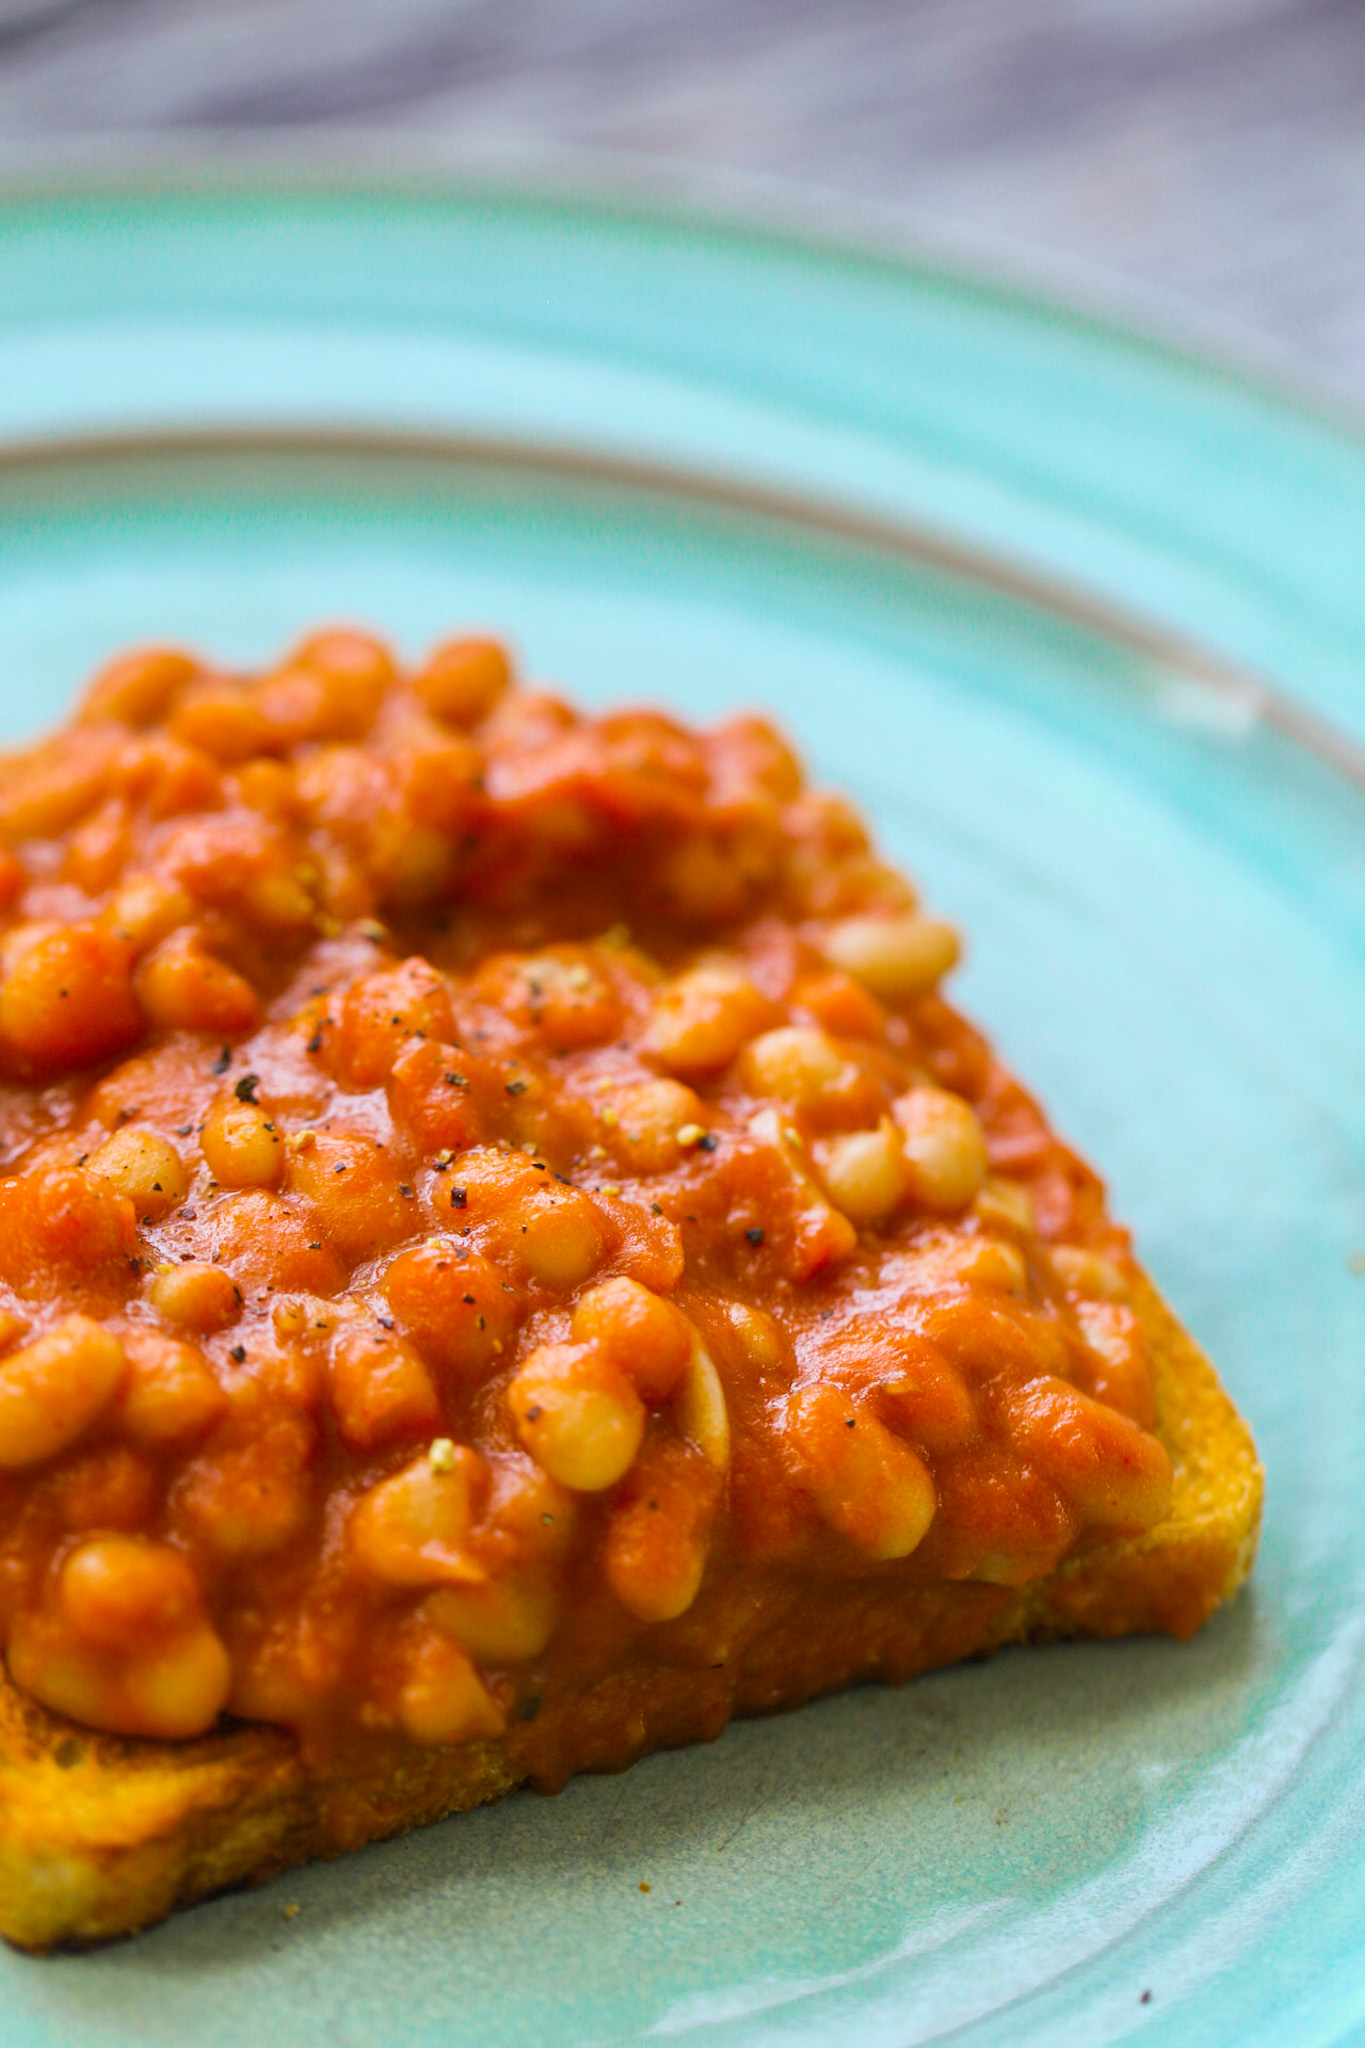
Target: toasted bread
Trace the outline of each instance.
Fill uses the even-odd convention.
[[[809,790],[782,736],[753,718],[698,734],[648,709],[593,718],[515,684],[503,649],[460,638],[409,671],[369,635],[324,629],[257,677],[226,676],[175,650],[128,655],[98,676],[79,719],[0,774],[0,1648],[0,1933],[30,1950],[97,1941],[145,1927],[180,1905],[501,1796],[717,1735],[733,1715],[774,1711],[864,1679],[896,1680],[1016,1641],[1198,1628],[1250,1569],[1261,1500],[1255,1449],[1207,1363],[1140,1274],[1096,1178],[939,991],[959,941],[877,856],[845,803]]]
[[[27,1950],[83,1945],[134,1932],[197,1900],[490,1801],[527,1783],[551,1790],[573,1771],[622,1768],[645,1753],[717,1736],[732,1716],[779,1710],[870,1677],[894,1681],[1011,1643],[1156,1631],[1187,1637],[1242,1584],[1252,1565],[1260,1521],[1263,1475],[1249,1433],[1202,1352],[1145,1280],[1134,1291],[1154,1363],[1158,1434],[1171,1456],[1176,1477],[1170,1515],[1146,1535],[1085,1551],[1021,1592],[967,1582],[909,1589],[893,1567],[825,1598],[771,1606],[746,1631],[745,1645],[723,1669],[651,1664],[623,1668],[583,1697],[553,1703],[500,1738],[444,1748],[375,1747],[313,1766],[290,1735],[245,1723],[181,1744],[92,1734],[27,1700],[6,1680],[0,1686],[0,1934]]]

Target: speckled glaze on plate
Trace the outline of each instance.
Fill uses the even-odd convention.
[[[112,645],[155,634],[254,660],[320,615],[364,618],[410,647],[463,620],[505,629],[529,671],[587,699],[660,698],[699,718],[759,702],[794,729],[820,778],[847,787],[973,946],[959,994],[1107,1177],[1155,1275],[1218,1362],[1263,1447],[1270,1491],[1255,1584],[1190,1646],[1152,1640],[1011,1654],[892,1691],[862,1690],[541,1801],[528,1796],[207,1906],[118,1949],[46,1962],[0,1956],[0,2042],[11,2048],[355,2044],[848,2044],[1340,2043],[1365,2030],[1365,1487],[1365,608],[1365,449],[1348,429],[1174,353],[945,273],[709,226],[521,195],[222,190],[15,195],[0,204],[0,724],[13,735],[56,718],[82,672]]]

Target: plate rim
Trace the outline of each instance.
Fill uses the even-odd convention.
[[[745,197],[735,201],[706,188],[704,168],[687,190],[676,190],[667,174],[651,182],[649,164],[629,160],[640,177],[625,175],[604,153],[569,149],[545,167],[521,173],[424,163],[383,166],[343,160],[322,163],[290,153],[250,156],[178,154],[172,149],[154,158],[75,167],[50,162],[27,171],[0,163],[0,214],[92,204],[165,204],[244,200],[364,202],[547,214],[693,237],[739,250],[784,254],[797,260],[957,295],[1039,323],[1055,325],[1258,402],[1337,435],[1365,457],[1365,406],[1308,371],[1300,372],[1245,333],[1205,335],[1196,310],[1184,322],[1175,307],[1163,318],[1161,296],[1119,284],[1108,294],[1098,268],[1092,286],[1051,276],[1044,261],[1011,269],[1006,256],[982,256],[947,239],[941,246],[829,188],[794,180],[744,180]],[[755,190],[760,185],[776,199],[766,206]]]

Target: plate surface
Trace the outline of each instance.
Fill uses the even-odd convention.
[[[1365,1688],[1365,955],[1365,795],[1350,774],[1144,635],[1029,599],[1006,568],[953,574],[897,520],[991,550],[1298,684],[1307,705],[1365,731],[1364,454],[1348,434],[1178,358],[950,278],[661,221],[483,198],[213,195],[16,201],[0,223],[0,721],[11,734],[48,722],[105,650],[153,634],[252,661],[325,614],[368,619],[409,648],[468,620],[506,630],[529,672],[588,700],[657,698],[698,719],[756,702],[794,729],[819,777],[847,788],[973,947],[959,994],[1108,1178],[1153,1272],[1218,1362],[1259,1438],[1270,1477],[1265,1544],[1253,1588],[1198,1638],[1013,1653],[892,1692],[863,1690],[541,1801],[527,1796],[201,1909],[116,1950],[44,1962],[0,1956],[0,2040],[7,2048],[342,2043],[840,2045],[1344,2042],[1365,2029]],[[780,515],[747,486],[817,493],[835,512]],[[76,448],[72,435],[180,430],[181,439]],[[253,421],[295,430],[249,442],[184,431]],[[1144,475],[1111,470],[1125,435]]]

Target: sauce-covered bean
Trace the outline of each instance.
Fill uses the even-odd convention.
[[[743,1618],[799,1581],[831,1600],[868,1573],[914,1589],[970,1578],[985,1601],[1048,1570],[1075,1545],[1152,1526],[1170,1493],[1124,1235],[1106,1218],[1101,1189],[939,992],[958,940],[878,858],[847,805],[806,791],[790,749],[756,718],[697,733],[655,711],[588,717],[516,682],[506,650],[482,636],[447,641],[410,671],[374,636],[338,627],[311,635],[263,674],[237,676],[165,648],[129,655],[97,676],[71,729],[7,762],[0,799],[0,1634],[12,1677],[50,1707],[98,1729],[172,1739],[209,1729],[222,1711],[291,1724],[314,1742],[490,1740],[625,1657],[724,1668]]]

